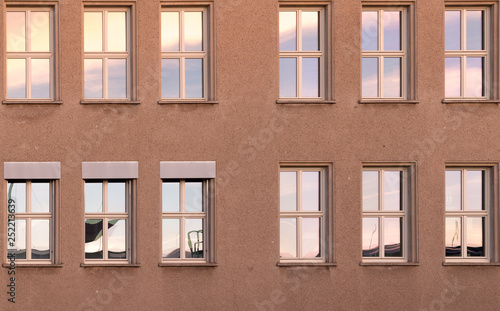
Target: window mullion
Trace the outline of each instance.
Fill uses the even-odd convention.
[[[102,90],[103,94],[102,95],[104,99],[107,99],[108,97],[108,58],[106,57],[104,57],[102,61],[102,80],[103,78],[102,84],[103,82]]]
[[[302,217],[297,217],[296,220],[297,224],[297,228],[296,233],[297,234],[296,239],[297,254],[297,258],[302,258]]]
[[[180,208],[179,210],[181,215],[179,219],[179,230],[180,228],[179,237],[179,241],[180,259],[185,259],[185,215],[184,217],[185,211],[185,180],[181,180],[179,183],[180,198],[179,199]]]
[[[102,241],[103,260],[108,260],[108,221],[109,221],[108,217],[104,216],[102,219],[103,226]]]
[[[385,256],[385,245],[383,244],[384,242],[384,216],[380,216],[378,219],[379,223],[379,234],[378,238],[379,244],[379,258],[384,258]]]

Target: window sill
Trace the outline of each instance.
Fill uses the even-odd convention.
[[[420,263],[416,262],[360,262],[359,265],[362,266],[420,266]]]
[[[328,263],[320,262],[316,263],[312,262],[278,262],[277,264],[276,262],[276,266],[281,267],[335,267],[338,265],[335,263]]]
[[[2,104],[7,105],[62,105],[63,101],[43,100],[32,100],[24,99],[22,100],[6,100],[2,101]]]
[[[499,99],[495,100],[483,99],[443,99],[442,102],[444,104],[500,104],[500,100]]]
[[[135,264],[127,263],[106,263],[103,262],[99,263],[82,263],[81,262],[80,267],[86,268],[101,267],[125,267],[136,268],[141,267],[141,264],[139,263]]]
[[[63,266],[63,264],[53,264],[47,263],[49,264],[42,263],[38,264],[30,263],[22,263],[16,262],[15,265],[16,270],[18,268],[62,268]],[[10,264],[3,263],[2,266],[4,268],[10,268]]]
[[[159,267],[216,267],[218,266],[217,263],[213,263],[197,262],[199,263],[193,262],[188,262],[184,263],[180,262],[174,262],[170,263],[166,262],[157,263]]]
[[[124,100],[116,100],[101,99],[97,100],[81,100],[80,103],[82,105],[100,105],[104,104],[121,105],[138,105],[142,102],[138,101]]]
[[[205,104],[214,105],[218,104],[218,101],[200,100],[159,100],[158,103],[159,105],[163,105],[182,104]]]
[[[278,99],[280,100],[276,100],[276,104],[298,104],[311,105],[320,104],[318,105],[326,104],[330,105],[332,104],[336,104],[336,101],[332,100],[328,100],[308,99]]]
[[[442,266],[491,266],[493,267],[498,266],[496,267],[500,266],[500,263],[494,262],[443,262]]]
[[[396,99],[361,99],[360,101],[359,99],[359,104],[419,104],[419,101],[417,100]]]

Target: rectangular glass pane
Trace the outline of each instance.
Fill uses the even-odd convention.
[[[384,171],[384,180],[383,178],[384,186],[384,205],[383,209],[386,211],[398,211],[402,210],[402,198],[401,194],[402,188],[402,171]]]
[[[283,58],[283,57],[279,59],[279,69],[280,71],[279,76],[280,82],[279,80],[280,90],[280,97],[297,97],[297,58]]]
[[[280,257],[284,259],[291,258],[297,258],[297,248],[296,241],[297,235],[297,220],[294,218],[280,218]]]
[[[185,182],[185,212],[203,212],[203,199],[202,182]]]
[[[378,90],[378,58],[362,57],[362,97],[366,98],[369,97],[379,97]]]
[[[180,258],[180,230],[179,219],[162,219],[162,258]]]
[[[379,218],[363,218],[362,239],[362,257],[380,257],[379,250]]]
[[[87,52],[99,51],[103,51],[103,45],[102,47],[103,39],[103,35],[102,12],[84,12],[84,50]]]
[[[383,14],[384,48],[383,50],[388,51],[399,51],[402,49],[401,44],[401,12],[399,11],[394,12],[386,11]]]
[[[302,51],[319,51],[319,12],[302,12]]]
[[[484,58],[482,57],[467,57],[466,60],[465,86],[465,97],[480,97],[484,96],[483,84],[484,68],[483,62]]]
[[[84,59],[84,88],[85,98],[103,98],[103,80],[102,59]]]
[[[30,25],[31,43],[31,51],[41,51],[45,52],[50,51],[50,12],[30,12]]]
[[[203,98],[204,94],[203,87],[203,59],[185,59],[185,98]]]
[[[467,217],[466,242],[467,240],[467,257],[484,257],[485,255],[484,231],[485,231],[485,217]]]
[[[302,218],[302,258],[310,258],[321,257],[320,250],[320,218]]]
[[[462,175],[461,171],[455,171],[447,170],[445,175],[446,183],[446,211],[457,211],[461,210],[462,200],[462,185],[461,181],[462,179]]]
[[[203,23],[202,12],[184,12],[184,41],[185,39],[184,45],[185,51],[203,51]]]
[[[296,172],[280,172],[280,211],[297,211],[297,179]]]
[[[50,251],[50,219],[42,219],[38,220],[32,219],[31,222],[31,259],[50,259],[51,256]]]
[[[179,23],[179,12],[161,12],[161,45],[162,51],[179,51],[180,36]]]
[[[102,183],[100,182],[93,183],[89,182],[85,182],[85,213],[103,213],[103,202]]]
[[[363,171],[362,181],[363,193],[363,211],[379,211],[379,171]]]
[[[31,59],[31,98],[50,98],[50,59]]]
[[[103,247],[102,243],[103,227],[103,219],[86,219],[85,222],[85,259],[103,259]]]
[[[7,245],[8,253],[15,254],[15,259],[26,259],[26,220],[15,220],[15,231],[12,230],[12,225],[8,226],[11,230],[7,230]]]
[[[16,213],[24,213],[27,211],[26,208],[26,183],[8,183],[8,191],[7,204],[12,206],[13,205],[14,205],[14,209]],[[9,198],[15,201],[11,203],[8,203]],[[11,206],[8,210],[12,210]]]
[[[446,241],[445,240],[446,257],[462,257],[461,238],[462,240],[461,233],[461,218],[457,217],[446,217],[445,237]]]
[[[127,59],[108,59],[108,98],[127,98]]]
[[[320,172],[302,172],[302,211],[320,211],[319,197],[320,198]]]
[[[180,212],[180,189],[179,182],[162,182],[162,212]]]
[[[471,11],[467,10],[465,14],[466,16],[466,50],[484,50],[483,29],[483,11]]]
[[[387,57],[383,59],[384,61],[384,72],[383,97],[402,97],[401,86],[401,58],[399,57],[391,58]]]
[[[107,50],[115,52],[116,51],[122,52],[127,51],[127,40],[126,17],[126,12],[108,12],[107,17],[107,27],[108,37],[107,35],[108,43]]]
[[[32,182],[31,185],[31,213],[50,213],[50,182]]]
[[[319,90],[320,92],[319,83],[319,58],[302,58],[302,97],[320,97]]]
[[[107,230],[108,238],[108,259],[127,259],[126,244],[126,219],[113,219],[108,221],[108,232]]]
[[[477,211],[485,209],[484,202],[484,191],[483,187],[484,181],[484,171],[478,170],[479,171],[468,170],[466,173],[466,201],[465,210],[472,211]]]
[[[296,22],[297,24],[296,12],[279,12],[279,51],[297,51],[297,40],[296,35],[297,37]]]
[[[180,98],[180,59],[162,59],[161,66],[162,98]]]
[[[7,59],[7,98],[26,98],[26,59]]]
[[[402,218],[398,217],[390,218],[386,217],[384,220],[384,257],[403,257],[402,248]]]
[[[26,12],[6,12],[6,40],[7,52],[13,52],[26,51]]]
[[[461,11],[445,11],[445,50],[461,50],[461,17],[460,19]]]
[[[126,182],[108,182],[108,213],[126,213]]]
[[[446,57],[445,60],[445,97],[460,97],[461,93],[461,62],[460,58],[456,58]]]
[[[203,223],[203,219],[185,219],[185,229],[186,235],[185,240],[186,258],[204,258],[204,247],[203,240],[204,242]]]
[[[362,12],[362,51],[374,51],[378,50],[378,12]]]

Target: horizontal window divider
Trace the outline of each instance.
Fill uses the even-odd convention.
[[[373,98],[375,99],[366,99],[358,100],[359,104],[413,104],[419,104],[418,100],[398,99],[391,99],[383,98],[377,99]]]
[[[181,213],[176,212],[174,213],[169,213],[163,212],[162,215],[162,217],[167,218],[177,218],[181,217],[186,218],[190,218],[205,217],[206,215],[206,213],[205,212],[193,213],[189,212]]]
[[[481,216],[488,215],[488,211],[487,210],[475,211],[469,211],[465,210],[457,211],[450,211],[446,210],[446,214],[449,215],[454,215],[456,214],[458,216]]]
[[[8,59],[18,59],[16,58],[24,59],[28,57],[35,58],[44,58],[48,59],[52,57],[53,56],[53,52],[47,51],[49,52],[33,52],[29,51],[31,52],[6,52],[9,54],[5,57]]]
[[[85,213],[85,217],[86,221],[88,219],[103,218],[113,218],[128,219],[128,214],[115,214],[103,213],[97,214]]]
[[[52,217],[52,213],[24,213],[26,212],[21,213],[15,212],[16,218],[36,218],[51,219]]]
[[[276,100],[276,104],[281,104],[288,105],[288,104],[295,105],[301,105],[299,104],[306,105],[317,105],[317,104],[321,105],[325,104],[329,105],[336,104],[336,101],[332,100],[327,100],[319,99],[313,98],[315,99],[299,98],[296,98],[292,99],[282,99]]]
[[[500,104],[500,99],[476,99],[478,98],[472,99],[466,99],[459,98],[455,99],[443,99],[441,102],[444,104]]]
[[[101,59],[105,58],[110,59],[128,59],[130,53],[126,52],[104,52],[106,53],[100,52],[85,52],[85,56],[84,59]]]
[[[323,217],[323,213],[322,211],[314,212],[303,211],[291,212],[281,211],[280,214],[281,214],[280,218],[295,217]]]
[[[10,100],[6,100],[2,101],[2,104],[7,105],[44,105],[48,106],[55,105],[62,105],[64,101],[56,101],[48,99],[47,100],[27,99],[21,99],[17,100],[13,99],[8,99]]]
[[[208,263],[206,262],[194,262],[184,261],[182,262],[176,261],[174,262],[162,262],[158,263],[159,268],[160,267],[217,267],[218,265],[217,263],[213,262]]]
[[[489,53],[488,52],[487,50],[455,50],[449,51],[451,50],[446,50],[446,54],[445,57],[454,56],[460,57],[461,56],[485,56]]]
[[[308,57],[321,57],[323,56],[323,52],[319,51],[299,51],[295,52],[291,51],[280,51],[280,57],[295,57],[295,58],[299,56]]]
[[[130,263],[126,262],[122,263],[116,263],[98,262],[94,263],[90,262],[85,262],[87,263],[80,263],[80,267],[87,268],[92,268],[97,267],[95,268],[102,267],[124,267],[137,268],[141,267],[141,263]]]
[[[335,263],[315,262],[278,262],[277,261],[276,266],[281,267],[335,267],[338,265]]]
[[[171,52],[162,52],[161,54],[162,58],[202,58],[204,59],[207,53],[202,51],[186,52],[173,51]]]
[[[362,266],[420,266],[420,263],[416,262],[390,262],[386,261],[382,262],[383,261],[379,262],[372,261],[374,262],[360,262],[359,265]]]
[[[403,51],[363,51],[363,57],[389,57],[393,56],[398,57],[403,57],[405,56],[405,52]]]
[[[16,260],[16,269],[19,268],[62,268],[64,264],[55,264],[48,262],[33,263],[33,261],[28,262],[24,263],[19,261],[20,260]],[[4,268],[9,268],[11,264],[3,263],[2,266]]]
[[[382,216],[386,216],[388,217],[393,216],[398,217],[405,216],[405,212],[403,211],[398,212],[392,211],[376,211],[378,212],[372,211],[369,212],[365,211],[363,213],[364,218],[365,216],[367,217],[374,216],[372,217]]]
[[[163,99],[158,101],[159,106],[160,105],[164,105],[183,104],[199,104],[216,105],[220,103],[217,101],[206,100],[200,99],[173,99],[171,100]]]
[[[82,105],[100,105],[104,104],[117,105],[139,105],[142,103],[139,101],[134,101],[126,99],[94,99],[96,100],[88,99],[84,99],[86,100],[81,100],[80,103]]]

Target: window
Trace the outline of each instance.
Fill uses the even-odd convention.
[[[7,68],[6,81],[6,99],[23,99],[50,100],[54,99],[55,95],[54,83],[55,79],[54,66],[55,61],[54,44],[54,18],[52,8],[40,6],[36,8],[25,8],[7,7],[6,18],[6,64]]]
[[[284,263],[303,262],[332,262],[331,243],[331,225],[328,207],[329,194],[327,188],[328,175],[329,168],[312,166],[296,167],[282,165],[280,173],[280,262]]]
[[[131,32],[130,9],[126,8],[111,8],[107,9],[93,8],[86,8],[84,14],[84,99],[131,99],[132,95],[131,54],[132,41]]]
[[[488,233],[492,219],[491,214],[491,201],[490,196],[492,191],[491,176],[492,173],[490,168],[472,167],[468,168],[458,167],[448,167],[446,171],[446,194],[445,251],[446,261],[461,261],[468,260],[488,262],[491,252],[489,244],[490,237]]]
[[[324,78],[325,74],[324,66],[325,58],[324,54],[325,48],[323,29],[324,29],[324,10],[320,8],[306,8],[302,9],[290,8],[281,8],[279,14],[279,97],[283,99],[290,98],[322,99],[326,97]]]
[[[410,262],[415,261],[415,233],[413,200],[410,181],[412,166],[381,167],[375,166],[365,166],[363,170],[362,183],[362,251],[363,262]]]

